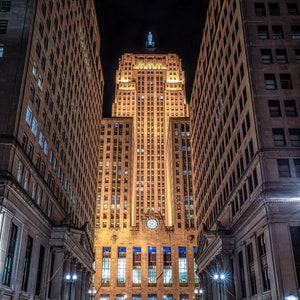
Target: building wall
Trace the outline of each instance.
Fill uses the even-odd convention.
[[[96,269],[95,279],[96,297],[100,296],[100,299],[125,299],[125,296],[134,299],[192,299],[194,295],[194,288],[197,283],[194,266],[194,253],[196,244],[191,171],[190,135],[188,113],[184,90],[184,74],[181,68],[181,63],[177,55],[156,53],[153,48],[150,54],[146,49],[144,54],[124,54],[120,60],[116,78],[116,90],[113,108],[113,117],[102,121],[102,127],[98,187],[95,240]]]
[[[217,285],[222,286],[218,293],[230,300],[230,293],[235,295],[239,299],[283,299],[291,294],[297,295],[299,283],[296,266],[298,262],[293,251],[297,251],[297,245],[292,240],[292,231],[299,228],[297,205],[299,200],[297,189],[299,182],[299,143],[294,141],[299,130],[299,84],[297,50],[299,46],[297,30],[299,23],[299,2],[287,3],[283,1],[272,2],[238,1],[210,1],[198,62],[191,99],[192,151],[194,159],[193,166],[199,249],[197,260],[203,284],[205,299],[215,299],[217,295]],[[227,281],[218,283],[213,280],[213,275],[218,272],[226,274]],[[262,5],[266,13],[262,15]],[[264,32],[267,27],[269,36]]]
[[[81,282],[77,288],[76,299],[85,299],[87,295],[89,274],[93,272],[92,266],[93,258],[92,252],[96,190],[96,180],[98,156],[100,124],[102,109],[103,80],[99,55],[100,41],[95,10],[93,1],[1,1],[0,22],[7,21],[7,28],[1,32],[1,48],[0,67],[2,75],[0,81],[1,100],[0,125],[1,222],[0,281],[2,299],[32,299],[35,295],[41,298],[60,299],[68,296],[68,290],[63,278],[66,272],[75,271],[80,274]],[[53,284],[46,284],[51,277]]]

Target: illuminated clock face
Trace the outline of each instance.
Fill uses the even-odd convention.
[[[150,229],[154,229],[157,228],[158,224],[158,221],[155,219],[151,219],[147,220],[147,224],[146,222],[148,228]]]

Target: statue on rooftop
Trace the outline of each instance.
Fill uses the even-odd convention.
[[[155,43],[152,41],[152,34],[150,31],[148,34],[146,45],[147,48],[154,48]]]

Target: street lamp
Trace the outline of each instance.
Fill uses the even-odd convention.
[[[97,292],[95,288],[96,287],[91,287],[93,288],[89,289],[88,294],[89,294],[89,298],[90,300],[94,300],[95,298],[95,296]]]
[[[195,299],[198,300],[202,300],[203,298],[203,288],[202,290],[199,286],[199,288],[195,288],[194,293],[195,291]]]
[[[226,275],[223,273],[215,273],[213,276],[213,278],[217,285],[217,288],[218,300],[222,300],[223,299],[222,294],[223,294],[222,290],[222,286],[225,282],[226,278]]]
[[[69,300],[71,300],[71,291],[72,293],[71,287],[75,284],[78,279],[78,275],[76,273],[70,274],[72,273],[68,273],[65,275],[66,283],[67,281],[67,285],[69,288]]]

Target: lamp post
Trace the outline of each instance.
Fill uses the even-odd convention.
[[[96,287],[93,287],[89,289],[88,294],[89,294],[89,298],[90,300],[94,300],[95,298],[95,296],[97,292],[95,288]]]
[[[222,285],[225,283],[226,277],[224,273],[215,273],[213,276],[213,278],[217,285],[217,290],[218,300],[222,300],[223,298]]]
[[[195,295],[195,299],[198,300],[202,300],[203,298],[203,288],[202,290],[199,286],[197,289],[196,287],[194,291]]]
[[[78,279],[78,275],[76,273],[70,274],[72,273],[67,273],[65,276],[65,277],[67,284],[67,285],[69,289],[69,300],[71,300],[71,295],[72,289],[71,289],[74,284],[75,284]]]

